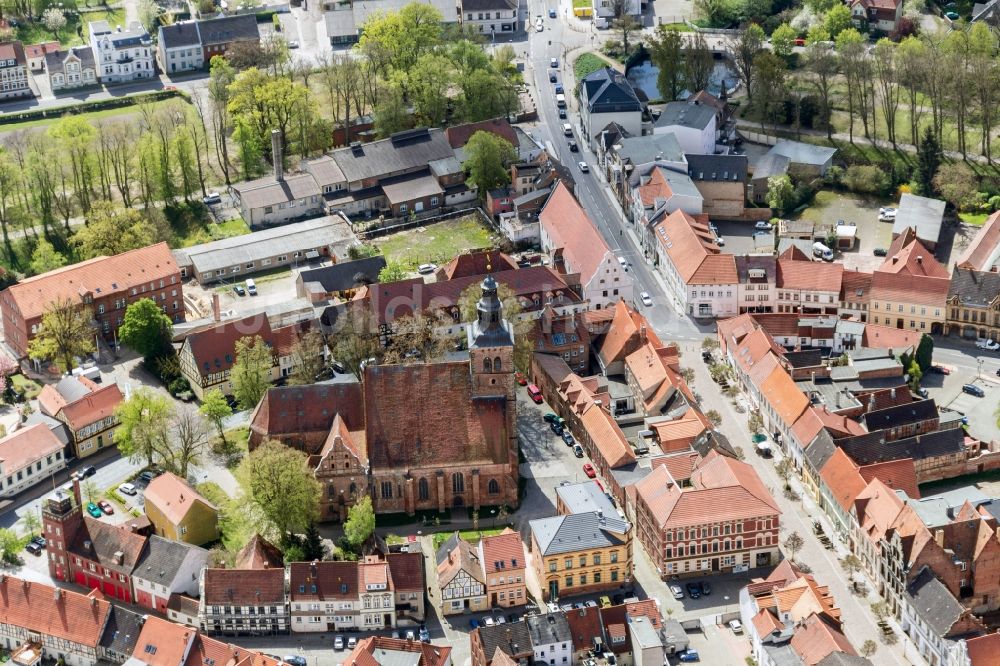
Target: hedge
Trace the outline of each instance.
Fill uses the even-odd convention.
[[[191,101],[188,94],[178,90],[160,90],[140,94],[86,102],[53,108],[43,109],[0,115],[0,125],[7,124],[14,124],[50,118],[58,118],[68,114],[84,114],[104,110],[136,105],[144,101],[159,101],[176,97],[180,97],[187,101]]]

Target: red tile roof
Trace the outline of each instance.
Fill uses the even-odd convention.
[[[835,438],[860,435],[864,434],[868,431],[859,423],[853,419],[830,411],[826,405],[820,406],[813,406],[812,409],[815,413],[824,427],[828,429]]]
[[[1000,633],[993,633],[982,636],[966,639],[966,647],[971,666],[1000,666]]]
[[[814,614],[805,620],[793,635],[790,644],[792,648],[802,659],[806,666],[815,666],[831,653],[836,652],[842,652],[854,656],[858,655],[852,645],[840,630],[824,620],[822,615]]]
[[[714,236],[705,223],[700,222],[684,211],[677,209],[656,226],[654,231],[657,241],[662,249],[669,257],[684,284],[729,285],[739,283],[735,260],[732,254],[722,254],[714,240]]]
[[[147,537],[133,532],[126,527],[113,525],[84,515],[83,528],[78,531],[73,542],[69,547],[69,551],[83,559],[93,561],[113,571],[131,575],[146,543]],[[123,556],[122,562],[118,563],[116,556],[120,552]]]
[[[600,405],[590,403],[581,416],[581,424],[593,443],[596,450],[603,459],[605,466],[609,469],[614,469],[636,461],[634,450],[628,442],[620,428],[609,413]]]
[[[65,405],[62,409],[62,414],[69,427],[73,430],[79,430],[87,426],[103,420],[113,415],[114,411],[125,399],[116,382],[102,387],[75,401]]]
[[[43,422],[21,428],[0,439],[0,463],[3,475],[11,476],[28,466],[63,449],[63,445],[48,427]]]
[[[261,605],[284,604],[284,578],[285,572],[284,568],[257,569],[223,569],[205,568],[203,572],[203,600],[208,605]]]
[[[521,569],[525,567],[525,558],[523,542],[519,533],[507,528],[500,535],[496,535],[483,537],[480,543],[483,566],[487,574],[513,569]]]
[[[100,597],[87,595],[37,582],[32,582],[4,574],[0,578],[0,624],[22,628],[31,633],[96,648],[102,636],[111,604]]]
[[[820,476],[827,486],[831,494],[845,512],[849,513],[857,496],[867,487],[867,482],[858,471],[858,467],[841,448],[837,447],[820,472]]]
[[[199,503],[214,511],[218,511],[215,506],[183,480],[170,472],[165,472],[151,481],[144,492],[145,502],[150,503],[162,513],[171,524],[179,525],[194,505]]]
[[[452,148],[463,148],[477,131],[486,131],[507,140],[516,150],[519,144],[516,132],[509,122],[501,118],[497,118],[478,122],[468,123],[446,128],[444,132],[446,138]]]
[[[611,325],[602,341],[598,350],[602,363],[606,366],[616,362],[622,361],[642,344],[641,332],[644,327],[648,334],[651,330],[643,316],[626,304],[622,299],[615,303]]]
[[[991,215],[976,235],[972,241],[959,256],[955,266],[962,268],[968,268],[979,271],[989,271],[997,262],[995,256],[1000,246],[1000,210]],[[1000,655],[997,660],[1000,662]]]
[[[793,434],[803,448],[808,447],[823,428],[823,423],[817,415],[815,411],[815,407],[810,407],[804,411],[791,428]]]
[[[717,322],[717,331],[723,347],[721,351],[726,352],[726,347],[731,344],[739,343],[744,337],[758,328],[756,322],[750,314],[744,314],[722,320]]]
[[[593,648],[593,637],[603,638],[603,625],[601,613],[598,608],[592,608],[574,609],[574,610],[565,614],[572,635],[574,652],[587,650]]]
[[[653,468],[660,465],[665,466],[674,480],[678,482],[684,482],[690,479],[694,470],[703,459],[697,451],[690,451],[672,455],[668,455],[655,458],[650,461]]]
[[[950,287],[950,276],[945,268],[935,259],[933,254],[914,237],[895,254],[891,254],[881,266],[874,272],[872,284],[872,300],[887,301],[894,303],[921,304],[943,309]]]
[[[424,591],[424,562],[422,552],[409,552],[407,553],[390,553],[386,555],[393,583],[394,589],[398,591]]]
[[[779,259],[777,274],[777,287],[781,288],[840,293],[842,283],[843,265],[839,263],[833,263]]]
[[[751,620],[758,636],[762,638],[767,637],[772,631],[781,631],[784,626],[770,610],[766,609],[761,609]]]
[[[236,557],[235,569],[257,569],[280,568],[284,567],[283,555],[279,549],[259,534],[255,534],[250,540],[239,552]]]
[[[871,286],[873,277],[872,273],[858,271],[856,270],[844,270],[842,274],[841,292],[840,299],[844,301],[856,303],[868,303],[870,299]]]
[[[661,168],[653,168],[648,181],[636,188],[643,205],[647,207],[655,206],[656,199],[669,199],[673,194],[672,188],[665,177]]]
[[[438,280],[448,280],[465,277],[476,276],[482,276],[488,273],[496,274],[508,270],[517,270],[518,266],[513,258],[501,252],[493,251],[474,250],[459,255],[437,271]]]
[[[539,221],[546,235],[551,239],[552,247],[561,249],[569,273],[580,273],[582,282],[587,283],[592,279],[611,250],[605,242],[595,225],[563,181],[559,181],[551,195],[539,214]]]
[[[902,490],[906,492],[908,497],[915,499],[920,498],[920,494],[914,464],[912,458],[907,458],[869,465],[860,467],[858,471],[866,483],[876,478],[895,490]]]
[[[345,382],[332,384],[317,384],[301,386],[271,387],[251,414],[250,427],[256,438],[305,433],[329,432],[335,416],[340,415],[351,432],[364,429],[364,408],[361,383]]]
[[[98,297],[103,294],[119,293],[179,273],[179,269],[167,244],[163,242],[110,257],[99,257],[26,279],[8,288],[7,292],[15,301],[22,317],[26,319],[40,317],[49,305],[60,300],[69,300],[74,303],[83,303],[85,293]]]
[[[196,629],[164,620],[154,616],[146,616],[136,641],[133,658],[148,666],[178,666],[184,663],[197,633]]]
[[[760,386],[762,396],[769,404],[783,422],[789,426],[793,425],[798,418],[809,405],[809,400],[796,384],[789,374],[782,367],[776,367]]]
[[[353,651],[345,659],[342,666],[379,666],[386,663],[415,663],[415,666],[441,666],[446,663],[450,663],[451,647],[415,641],[378,636],[360,639]],[[405,660],[390,657],[391,653],[410,653],[413,655]]]
[[[867,323],[865,329],[862,340],[862,346],[870,348],[883,349],[890,348],[897,349],[905,347],[912,347],[916,349],[923,334],[919,331],[910,330]]]
[[[294,602],[357,599],[362,586],[358,561],[322,561],[317,563],[297,562],[289,564],[289,590],[290,600]]]

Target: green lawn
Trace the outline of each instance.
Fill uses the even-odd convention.
[[[607,61],[593,53],[584,53],[574,61],[574,74],[577,81],[581,80],[588,75],[605,67],[608,65]]]
[[[196,490],[200,493],[210,502],[214,504],[218,507],[224,506],[230,499],[227,493],[216,483],[212,481],[206,481],[197,485]]]
[[[421,264],[430,262],[444,264],[459,254],[473,249],[490,248],[495,247],[495,242],[488,229],[474,215],[461,218],[435,223],[425,227],[419,227],[373,240],[387,260],[400,262],[407,270],[414,270]]]
[[[10,132],[25,129],[48,126],[58,121],[67,113],[71,113],[74,105],[67,105],[64,110],[60,108],[54,108],[49,117],[21,122],[0,125],[0,136]],[[80,115],[92,123],[98,120],[140,114],[138,102],[144,95],[140,94],[131,97],[137,102],[135,104],[85,113]],[[176,102],[187,103],[183,97],[178,96],[171,99],[159,100],[150,103],[151,108],[155,109],[160,106],[168,104],[175,104]]]
[[[58,40],[64,47],[86,44],[89,40],[89,21],[106,20],[113,30],[118,24],[125,28],[125,9],[103,10],[78,14],[67,14],[67,25],[55,35],[40,22],[23,22],[17,29],[17,38],[27,45],[48,41]]]
[[[991,214],[989,213],[959,213],[959,217],[964,223],[976,226],[982,226]]]
[[[40,384],[20,374],[9,377],[12,384],[19,392],[24,393],[26,399],[30,400],[36,398],[42,388]]]
[[[178,238],[178,247],[187,247],[216,240],[248,234],[250,230],[242,218],[237,217],[218,224],[213,222],[201,227],[192,228],[184,237]]]
[[[500,534],[504,528],[472,530],[459,532],[460,537],[474,546],[484,537]],[[436,532],[433,536],[433,544],[436,551],[455,531]]]
[[[588,8],[592,7],[592,0],[573,0],[573,9],[584,8]]]

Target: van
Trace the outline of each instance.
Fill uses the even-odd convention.
[[[562,127],[563,127],[563,132],[565,136],[573,137],[572,125],[569,123],[564,123]]]
[[[563,94],[556,94],[556,103],[558,108],[565,108],[566,104],[565,95]]]
[[[834,256],[833,251],[821,242],[817,242],[813,244],[813,253],[815,257],[822,258],[823,261],[833,261]]]
[[[527,392],[532,401],[537,404],[541,404],[543,400],[541,390],[536,386],[538,385],[530,384],[525,388],[527,388]]]
[[[253,279],[247,279],[245,282],[246,290],[249,295],[253,296],[257,295],[257,289],[255,283]]]
[[[88,368],[77,367],[72,370],[72,375],[85,377],[90,380],[97,383],[101,383],[101,374],[98,367],[86,367]]]

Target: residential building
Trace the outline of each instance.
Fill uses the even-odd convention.
[[[793,248],[779,256],[777,264],[777,313],[794,313],[801,316],[810,315],[838,315],[843,272],[843,265],[839,263],[817,262],[811,261]]]
[[[183,542],[198,546],[215,541],[219,538],[218,519],[218,509],[193,488],[184,480],[169,472],[165,472],[151,481],[144,492],[144,510],[157,534],[171,540]]]
[[[201,400],[209,390],[218,389],[230,396],[233,390],[230,375],[236,356],[236,343],[243,338],[259,336],[272,351],[274,360],[271,370],[271,382],[288,376],[295,370],[295,359],[293,351],[299,339],[310,327],[307,322],[302,324],[293,324],[272,329],[269,319],[266,315],[253,315],[241,319],[224,321],[192,333],[185,338],[178,356],[182,374],[188,381],[194,394]]]
[[[618,300],[632,301],[634,297],[632,276],[603,239],[593,222],[564,183],[559,182],[539,215],[541,230],[541,249],[552,257],[552,266],[569,280],[569,276],[577,276],[581,297],[595,309],[610,307]]]
[[[0,43],[0,99],[12,99],[24,97],[30,97],[34,95],[29,85],[27,61],[23,44],[19,41],[13,41]]]
[[[769,151],[757,161],[753,168],[748,189],[750,199],[757,204],[767,204],[767,198],[770,178],[786,175],[789,171],[790,161],[788,157]]]
[[[609,28],[617,15],[618,10],[610,0],[593,0],[591,9],[595,18],[595,23],[598,28]],[[621,14],[627,14],[636,18],[641,17],[647,6],[648,2],[641,0],[627,0],[621,6]]]
[[[686,155],[714,155],[717,133],[717,119],[715,110],[710,106],[679,101],[667,102],[660,115],[654,122],[653,134],[673,133]]]
[[[526,573],[526,556],[520,534],[508,528],[498,535],[486,536],[480,539],[477,549],[479,560],[483,567],[486,581],[486,592],[489,607],[508,607],[520,605],[527,602]]]
[[[56,473],[65,468],[66,464],[63,454],[63,445],[46,425],[40,423],[20,428],[0,439],[0,497],[10,498],[40,482],[49,480]]]
[[[96,65],[92,48],[88,46],[76,46],[64,51],[60,50],[46,53],[44,57],[45,70],[49,80],[50,87],[53,92],[90,86],[95,86],[98,82]]]
[[[360,38],[362,29],[366,21],[375,13],[393,11],[398,5],[387,0],[372,0],[354,3],[344,3],[333,0],[322,0],[321,5],[326,26],[326,33],[332,46],[339,48],[355,43]],[[442,26],[456,26],[459,18],[459,10],[457,4],[446,0],[430,0],[429,4],[440,13]]]
[[[313,304],[332,300],[342,302],[350,301],[364,287],[378,282],[380,272],[387,265],[384,256],[378,255],[371,257],[338,263],[317,269],[299,271],[296,278],[296,295],[301,298],[307,298]]]
[[[239,43],[258,43],[260,38],[256,18],[253,14],[237,14],[199,21],[198,28],[203,55],[204,64],[210,64],[213,57],[217,56],[226,56],[230,48]]]
[[[134,602],[138,605],[165,615],[171,598],[176,595],[183,595],[190,598],[198,595],[200,573],[208,565],[209,551],[194,545],[154,535],[149,537],[142,554],[137,561],[132,577],[134,592]]]
[[[483,612],[490,607],[490,598],[487,593],[487,580],[479,552],[460,536],[457,531],[438,548],[436,556],[438,581],[441,598],[442,615]]]
[[[143,298],[153,299],[174,322],[184,321],[183,295],[179,271],[166,242],[108,257],[99,257],[28,278],[0,292],[0,302],[5,312],[3,319],[5,343],[21,358],[26,357],[28,345],[37,332],[44,312],[53,303],[64,301],[90,309],[106,341],[115,340],[126,308],[130,303]]]
[[[451,666],[451,647],[415,641],[385,637],[376,635],[360,639],[354,649],[343,662],[352,666],[370,665],[390,663],[414,666]]]
[[[281,157],[274,160],[274,171],[272,175],[233,185],[230,189],[244,220],[252,230],[283,224],[320,215],[324,212],[325,205],[321,188],[312,174],[307,172],[285,175]],[[272,153],[282,156],[280,131],[275,130],[272,134]]]
[[[497,34],[518,32],[520,28],[518,17],[518,4],[512,0],[462,0],[460,7],[460,22],[465,25],[474,28],[492,40]]]
[[[736,268],[739,282],[737,288],[737,303],[739,313],[770,313],[775,311],[777,306],[777,263],[774,257],[754,255],[743,255],[735,257]]]
[[[619,587],[631,579],[632,569],[632,526],[617,515],[609,516],[600,511],[587,511],[533,520],[529,523],[532,537],[533,572],[546,600],[552,600],[564,596],[593,593]]]
[[[733,255],[723,253],[715,243],[715,237],[705,221],[701,221],[682,211],[678,210],[662,219],[655,227],[657,264],[667,283],[673,297],[688,314],[697,317],[723,317],[735,315],[738,310],[738,275]]]
[[[72,376],[63,377],[56,385],[45,385],[38,397],[40,412],[65,424],[72,441],[72,451],[76,458],[83,458],[99,452],[106,446],[114,446],[114,428],[119,424],[115,411],[124,400],[124,396],[115,382],[101,387],[84,376]]]
[[[950,287],[950,280],[947,271],[915,236],[912,228],[908,228],[894,240],[885,262],[873,272],[870,316],[873,323],[932,334],[940,334],[943,330]]]
[[[849,6],[851,11],[852,21],[857,28],[866,28],[874,32],[891,33],[897,29],[902,16],[903,2],[899,0],[852,0]]]
[[[527,666],[532,663],[534,652],[527,623],[523,619],[516,622],[491,625],[481,625],[469,633],[471,660],[472,666]]]
[[[50,41],[24,46],[25,57],[28,65],[28,69],[34,72],[42,71],[45,67],[46,63],[46,54],[58,52],[61,46],[58,41]]]
[[[285,585],[285,568],[229,569],[205,568],[202,573],[199,600],[199,617],[202,628],[212,635],[268,635],[288,633],[290,624]]]
[[[0,643],[11,657],[11,661],[18,664],[36,664],[43,659],[52,661],[61,660],[69,666],[94,666],[102,660],[101,643],[111,610],[111,603],[98,593],[86,595],[39,582],[3,575],[0,579]]]
[[[779,140],[767,154],[787,159],[787,173],[800,178],[819,177],[824,176],[832,163],[833,158],[836,153],[836,149],[812,144],[788,140]]]
[[[133,653],[144,623],[144,615],[120,606],[111,605],[107,621],[98,648],[98,655],[101,660],[107,663],[118,664],[124,664]]]
[[[743,215],[747,198],[747,184],[748,160],[745,155],[703,155],[692,154],[684,156],[687,162],[687,173],[700,193],[704,202],[702,211],[713,219],[738,218]]]
[[[867,322],[868,318],[871,295],[872,277],[871,273],[854,270],[844,270],[841,277],[841,283],[840,306],[837,314],[842,318],[849,317],[861,322]]]
[[[341,213],[174,250],[173,254],[183,278],[193,278],[203,285],[221,281],[242,281],[243,276],[251,276],[260,271],[273,270],[286,265],[296,267],[316,261],[324,261],[346,256],[348,247],[356,241],[348,220]]]
[[[610,67],[605,67],[585,76],[578,84],[581,116],[580,126],[583,133],[583,139],[589,142],[595,142],[598,134],[610,123],[616,123],[632,136],[641,136],[643,132],[642,121],[644,106],[633,87],[624,74]]]
[[[155,77],[154,55],[151,36],[138,22],[133,22],[123,29],[119,25],[113,30],[106,20],[89,22],[90,46],[94,54],[98,80],[103,84],[127,82]]]
[[[982,622],[960,603],[928,567],[924,566],[906,588],[907,601],[903,607],[902,625],[907,635],[926,662],[932,664],[952,664],[950,657],[961,639],[985,633],[985,628]]]
[[[573,644],[571,631],[565,612],[560,611],[529,615],[524,618],[528,629],[534,654],[533,658],[535,664],[546,664],[560,666],[573,664]],[[662,666],[662,655],[661,662],[655,666]]]
[[[1000,272],[983,272],[956,266],[952,273],[947,303],[947,321],[944,327],[944,334],[958,334],[966,339],[987,338],[995,341],[1000,339]]]
[[[158,43],[157,58],[162,71],[169,74],[206,68],[214,56],[226,56],[230,48],[237,44],[244,43],[257,44],[260,38],[256,17],[249,14],[236,14],[201,20],[182,22],[160,27]]]
[[[946,201],[919,196],[909,193],[904,193],[901,197],[894,222],[892,234],[894,240],[908,228],[912,228],[915,232],[916,238],[926,248],[932,252],[936,249],[939,239],[946,206]],[[899,2],[900,10],[903,2]]]
[[[635,484],[635,515],[637,536],[662,577],[741,571],[775,563],[779,556],[779,527],[780,509],[752,467],[742,462],[712,452],[688,473],[674,475],[667,464],[655,465],[653,471]]]
[[[685,156],[673,134],[638,136],[628,135],[623,129],[612,137],[606,129],[599,138],[599,145],[602,149],[603,165],[608,181],[625,211],[633,207],[630,188],[633,174],[637,172],[646,173],[655,165],[669,168],[679,172],[685,172],[687,168]]]
[[[196,70],[204,68],[204,62],[198,23],[197,21],[181,21],[168,25],[161,25],[158,29],[157,49],[156,56],[159,67],[162,72],[169,75],[176,73]],[[256,21],[253,26],[256,30]]]
[[[969,244],[959,256],[956,262],[956,267],[983,272],[995,272],[1000,271],[1000,211],[990,216]]]
[[[666,215],[680,209],[693,216],[702,214],[704,201],[701,193],[687,173],[679,172],[655,164],[646,171],[639,170],[633,171],[629,182],[632,189],[631,200],[632,208],[629,212],[632,221],[645,236],[646,230],[653,222],[658,212],[663,211]]]

